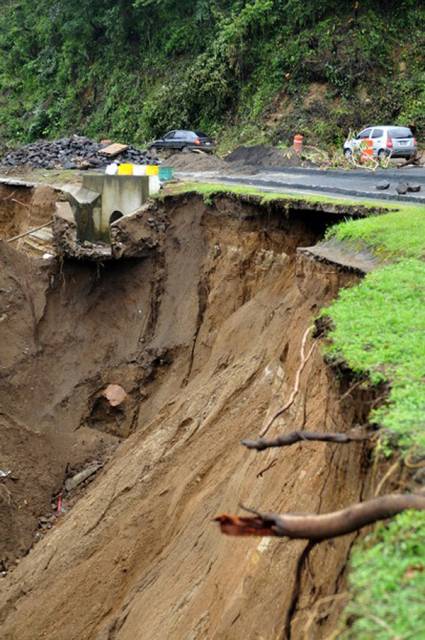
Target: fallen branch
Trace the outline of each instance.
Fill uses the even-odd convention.
[[[16,195],[16,191],[13,192],[7,196],[1,198],[2,201],[7,201],[11,199]]]
[[[9,239],[7,239],[7,242],[10,243],[17,240],[29,235],[34,232],[40,230],[49,226],[53,223],[53,220],[50,220],[50,221],[44,224],[26,231]]]
[[[272,440],[268,440],[261,438],[254,440],[244,439],[240,443],[249,449],[260,451],[270,448],[290,446],[298,442],[309,441],[329,442],[333,443],[344,444],[357,441],[363,441],[369,439],[369,435],[352,435],[341,433],[321,433],[301,431],[295,431],[288,434],[280,436]]]
[[[21,201],[14,198],[12,198],[11,201],[16,203],[20,205],[29,209],[31,209],[30,205],[27,204]]]
[[[292,405],[299,390],[300,380],[301,374],[317,343],[313,344],[306,357],[305,352],[305,346],[309,334],[313,328],[311,325],[305,332],[302,339],[300,351],[301,359],[300,365],[297,371],[293,390],[288,401],[276,412],[266,424],[260,433],[260,437],[264,436],[268,431],[274,421]]]
[[[242,507],[245,510],[256,515],[248,517],[242,517],[224,514],[217,517],[213,520],[218,522],[222,533],[234,536],[263,536],[286,537],[294,539],[305,539],[316,542],[352,533],[374,523],[394,516],[408,509],[425,510],[425,495],[415,494],[391,494],[386,496],[372,499],[335,512],[321,515],[313,515],[262,513]]]

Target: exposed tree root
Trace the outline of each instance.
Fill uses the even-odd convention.
[[[310,326],[305,332],[302,339],[300,352],[301,358],[300,366],[297,371],[293,390],[288,400],[271,418],[266,424],[260,433],[260,437],[263,437],[268,431],[276,419],[292,405],[299,391],[300,380],[301,374],[308,360],[312,354],[317,343],[313,344],[306,356],[305,353],[305,347],[308,336],[314,327]]]
[[[391,476],[398,468],[400,464],[400,460],[397,460],[388,470],[384,476],[379,483],[375,491],[375,496],[379,496],[380,493],[382,489],[386,482]]]
[[[272,468],[277,464],[277,458],[274,458],[269,465],[256,474],[257,480],[258,478],[262,478],[264,474],[265,473]]]
[[[352,435],[341,433],[321,433],[302,431],[296,431],[280,436],[272,440],[268,440],[261,438],[254,440],[245,439],[240,442],[249,449],[253,449],[258,451],[262,451],[269,448],[290,446],[298,442],[309,441],[313,441],[328,442],[342,444],[358,441],[364,441],[371,437],[367,435]]]
[[[248,517],[242,517],[224,514],[213,519],[218,522],[222,533],[235,536],[265,536],[286,537],[296,539],[306,539],[312,541],[321,541],[355,532],[364,527],[374,523],[394,516],[408,509],[425,510],[425,495],[417,494],[392,494],[372,499],[335,512],[321,515],[313,515],[262,513],[242,507],[247,511],[256,515]]]

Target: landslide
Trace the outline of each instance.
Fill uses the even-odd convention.
[[[34,495],[44,483],[44,500],[58,489],[70,456],[89,457],[97,447],[121,443],[86,492],[1,582],[0,619],[4,639],[99,640],[238,638],[324,638],[334,628],[342,603],[337,598],[320,617],[315,605],[343,590],[347,560],[355,535],[323,543],[311,550],[305,541],[234,540],[221,536],[210,520],[219,512],[236,510],[239,501],[271,511],[326,512],[355,502],[368,496],[367,453],[362,442],[342,447],[320,443],[300,444],[284,451],[255,455],[238,444],[242,438],[255,436],[291,392],[299,364],[301,339],[319,308],[356,279],[354,275],[296,253],[297,247],[312,245],[321,238],[331,218],[324,213],[280,210],[218,196],[208,207],[199,196],[182,196],[156,206],[168,223],[161,247],[145,259],[121,261],[103,268],[77,263],[46,267],[1,245],[2,276],[10,279],[0,287],[1,300],[10,322],[0,324],[2,416],[27,440],[27,466],[40,474],[32,480]],[[367,420],[369,394],[359,389],[347,394],[348,382],[328,368],[316,346],[302,374],[300,390],[291,409],[276,422],[269,434],[296,429],[343,431]],[[129,397],[123,407],[102,412],[98,393],[108,383],[122,384]],[[32,437],[45,438],[48,444],[35,459]],[[11,502],[14,498],[12,480],[7,479]]]

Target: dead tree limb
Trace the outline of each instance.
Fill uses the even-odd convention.
[[[11,238],[7,239],[7,243],[10,243],[29,235],[37,231],[52,225],[53,221],[53,220],[48,221],[50,222],[44,223],[44,224],[34,228],[32,228],[22,233]]]
[[[305,355],[305,348],[307,339],[309,334],[313,328],[311,325],[305,332],[302,339],[300,351],[300,358],[301,360],[300,365],[296,373],[295,381],[293,390],[288,400],[271,418],[266,424],[260,433],[260,437],[264,436],[268,431],[274,421],[292,405],[299,390],[300,380],[301,374],[317,343],[314,342],[307,355]]]
[[[218,522],[222,533],[234,536],[265,536],[286,537],[294,539],[304,539],[317,542],[349,534],[359,530],[378,521],[388,519],[408,509],[425,510],[425,495],[417,494],[391,494],[369,500],[338,511],[320,515],[315,515],[262,513],[243,507],[242,508],[255,515],[247,517],[224,514],[217,517],[213,520]]]
[[[341,433],[322,433],[302,431],[296,431],[280,436],[272,440],[268,440],[264,438],[260,438],[256,440],[243,439],[240,443],[249,449],[260,451],[270,448],[290,446],[298,442],[309,441],[328,442],[342,444],[358,441],[364,441],[371,437],[367,435],[352,435]]]

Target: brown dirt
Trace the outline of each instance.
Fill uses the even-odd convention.
[[[313,245],[323,234],[325,223],[317,216],[275,211],[222,198],[207,208],[199,197],[169,198],[164,206],[169,222],[164,244],[144,260],[127,260],[102,268],[83,264],[65,264],[62,271],[40,266],[1,244],[0,302],[8,321],[0,323],[2,419],[22,438],[22,454],[17,462],[12,440],[7,464],[31,471],[39,513],[64,479],[66,462],[80,465],[118,436],[126,438],[84,494],[1,583],[0,620],[4,640],[123,640],[284,638],[293,640],[325,638],[334,627],[342,604],[338,599],[325,616],[310,616],[316,604],[344,588],[346,562],[354,535],[309,548],[305,542],[225,539],[210,521],[218,512],[237,510],[238,501],[267,510],[323,512],[350,504],[368,495],[364,445],[356,443],[343,447],[318,443],[296,445],[289,450],[256,455],[239,445],[241,438],[254,436],[292,391],[302,337],[318,308],[335,296],[339,288],[355,281],[355,276],[296,254],[296,247]],[[290,410],[271,428],[270,435],[295,428],[343,431],[366,419],[368,405],[360,389],[340,400],[347,383],[333,374],[316,348],[302,375],[300,392]],[[129,399],[115,415],[97,402],[106,384],[121,384]],[[11,526],[34,532],[34,514],[23,517],[16,508]],[[13,501],[22,499],[14,493],[14,479],[6,480]],[[17,555],[25,551],[24,539],[13,549]],[[90,452],[81,443],[90,439]]]
[[[222,173],[246,173],[251,174],[263,168],[272,167],[285,167],[314,166],[311,162],[302,159],[290,148],[286,150],[281,150],[268,145],[259,144],[259,145],[238,147],[223,159],[214,155],[191,153],[177,153],[164,160],[165,165],[173,167],[177,171],[191,172],[212,171],[218,171]]]
[[[63,407],[63,416],[55,409],[54,394],[62,395],[61,376],[72,385],[72,377],[66,369],[67,363],[61,356],[68,339],[67,333],[73,331],[77,336],[77,331],[66,327],[66,322],[58,330],[55,319],[47,334],[43,326],[49,297],[61,281],[60,288],[64,288],[63,276],[57,274],[53,265],[47,267],[42,260],[31,259],[0,241],[0,425],[1,468],[12,472],[12,476],[1,482],[0,507],[0,564],[5,569],[13,566],[14,560],[25,554],[32,545],[40,517],[52,513],[51,498],[63,485],[67,466],[70,473],[94,457],[106,455],[110,445],[117,440],[87,429],[72,432],[79,425],[74,423],[72,414],[67,417],[70,408]],[[62,334],[56,344],[52,335]]]
[[[9,240],[31,229],[37,228],[52,220],[55,210],[55,204],[59,197],[58,191],[53,187],[46,185],[33,185],[19,181],[14,182],[12,178],[10,183],[0,182],[0,240]],[[31,245],[27,236],[13,241],[10,246],[30,254],[38,253]],[[48,242],[45,250],[51,249]]]
[[[192,153],[176,153],[164,160],[164,165],[173,167],[177,171],[219,171],[226,168],[226,163],[220,158],[212,154],[201,154],[190,152]]]
[[[251,146],[240,146],[230,153],[225,159],[229,167],[236,166],[241,167],[248,166],[252,166],[260,168],[265,167],[290,167],[313,166],[313,163],[303,159],[290,148],[286,150],[280,150],[271,146],[262,144]]]

